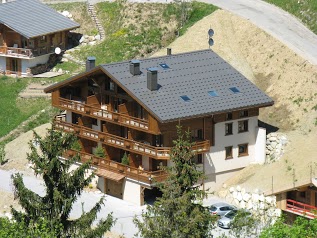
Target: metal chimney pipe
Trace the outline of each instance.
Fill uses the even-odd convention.
[[[171,55],[172,53],[172,49],[171,48],[167,48],[167,55]]]

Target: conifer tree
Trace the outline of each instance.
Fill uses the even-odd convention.
[[[192,160],[194,155],[191,149],[192,145],[189,132],[183,134],[180,125],[177,128],[177,139],[173,141],[174,145],[171,151],[170,156],[173,166],[165,168],[167,172],[167,179],[158,185],[162,193],[162,197],[157,199],[153,206],[148,206],[146,211],[142,213],[141,219],[135,218],[134,221],[139,230],[138,234],[145,238],[155,238],[170,237],[174,238],[183,237],[191,237],[195,238],[204,237],[209,237],[212,227],[213,219],[207,208],[203,207],[201,202],[206,195],[205,191],[200,190],[197,184],[203,177],[203,173],[197,170],[196,164]]]
[[[50,224],[51,230],[55,227],[62,227],[61,231],[57,234],[57,237],[102,237],[104,233],[110,229],[114,222],[112,214],[108,215],[107,219],[101,220],[93,230],[91,227],[96,218],[97,214],[100,210],[103,203],[103,198],[88,212],[83,213],[78,219],[70,219],[70,213],[74,203],[82,192],[85,186],[88,186],[92,179],[93,173],[85,178],[85,175],[90,167],[90,162],[82,164],[76,169],[71,172],[70,167],[72,164],[80,159],[78,154],[67,160],[61,162],[60,158],[72,145],[76,141],[76,137],[72,134],[65,134],[61,132],[50,129],[45,137],[41,138],[38,134],[34,132],[34,140],[29,143],[31,151],[26,158],[32,163],[35,174],[42,177],[45,185],[45,195],[41,196],[25,187],[21,173],[12,176],[15,194],[25,212],[21,212],[11,207],[11,211],[14,219],[18,222],[22,222],[28,224],[31,220],[33,223],[40,222],[43,218]]]

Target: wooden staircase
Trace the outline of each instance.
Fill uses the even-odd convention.
[[[89,1],[87,1],[87,7],[88,13],[91,17],[95,23],[97,28],[100,35],[100,40],[103,40],[105,37],[105,33],[104,29],[101,24],[99,20],[96,15],[96,11],[93,4],[89,3]]]

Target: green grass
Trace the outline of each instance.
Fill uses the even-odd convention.
[[[269,3],[271,3],[279,7],[300,19],[310,30],[316,34],[317,34],[317,1],[315,0],[300,0],[302,1],[294,0],[265,0]]]
[[[166,24],[173,18],[179,20],[179,8],[175,3],[169,4],[139,4],[138,9],[143,9],[143,11],[150,7],[159,9],[159,13],[155,12],[147,17],[146,19],[140,19],[141,15],[138,15],[138,10],[136,10],[135,20],[135,24],[131,23],[128,26],[123,24],[125,20],[124,6],[122,2],[103,2],[97,4],[98,8],[98,17],[101,21],[104,27],[107,36],[105,40],[98,45],[82,47],[81,52],[77,51],[76,56],[83,60],[92,55],[96,57],[96,64],[108,63],[132,59],[133,58],[145,57],[159,49],[166,46],[176,38],[174,32],[167,37],[165,37],[166,27],[162,27],[162,18]],[[217,9],[215,6],[198,2],[193,2],[192,7],[188,21],[184,25],[181,30],[181,35],[191,26],[196,22],[215,11]],[[160,14],[159,18],[156,14]]]
[[[0,102],[0,112],[1,110],[0,119],[0,137],[5,135],[15,128],[21,123],[34,114],[46,107],[50,104],[50,100],[44,99],[17,99],[18,93],[26,87],[27,80],[2,77],[0,77],[0,84],[1,82],[0,93],[1,97]]]
[[[194,1],[192,7],[192,11],[190,16],[188,20],[181,29],[180,32],[181,35],[185,33],[189,27],[190,27],[196,23],[196,22],[209,15],[218,9],[216,6],[209,4]]]

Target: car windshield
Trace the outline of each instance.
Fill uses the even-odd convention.
[[[214,206],[211,206],[210,209],[210,211],[216,211],[218,209]]]
[[[229,212],[224,216],[230,219],[234,218],[235,214],[236,216],[237,211],[235,210],[233,210]]]

